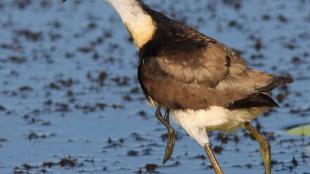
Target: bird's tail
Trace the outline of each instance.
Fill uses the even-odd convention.
[[[266,86],[262,88],[259,89],[260,92],[267,92],[273,90],[274,88],[281,87],[285,86],[293,82],[294,81],[292,76],[288,75],[284,76],[274,76],[270,83]]]

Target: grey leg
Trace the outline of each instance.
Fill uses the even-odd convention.
[[[162,116],[161,111],[159,106],[156,111],[156,116],[161,123],[165,126],[168,132],[167,144],[165,153],[163,161],[163,165],[164,164],[170,159],[174,149],[175,141],[175,131],[171,126],[169,120],[169,113],[170,113],[169,109],[167,109],[164,116]]]
[[[223,174],[221,167],[220,167],[218,162],[214,155],[212,150],[209,144],[206,144],[204,147],[204,149],[209,159],[214,170],[215,174]]]
[[[265,170],[265,174],[271,174],[271,147],[269,142],[253,127],[249,122],[245,122],[244,125],[244,126],[250,133],[255,139],[255,140],[259,142],[260,145],[261,155],[263,159]]]

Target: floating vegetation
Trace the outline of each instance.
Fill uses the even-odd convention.
[[[310,124],[302,124],[304,125],[299,125],[291,126],[285,129],[287,134],[291,135],[302,136],[309,136],[310,138]]]

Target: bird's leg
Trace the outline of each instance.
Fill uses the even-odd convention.
[[[223,174],[221,167],[220,167],[218,162],[209,144],[205,144],[204,149],[209,159],[214,170],[216,174]]]
[[[158,107],[156,111],[156,116],[161,123],[165,126],[168,132],[168,135],[167,144],[163,161],[163,164],[165,164],[170,158],[173,152],[175,143],[175,131],[171,126],[169,120],[169,114],[170,112],[168,108],[166,111],[164,117],[162,115],[160,109],[162,108]]]
[[[260,145],[261,155],[263,159],[265,170],[265,174],[271,174],[271,148],[270,143],[266,140],[264,138],[249,122],[245,122],[244,125],[244,126],[250,133],[255,139],[255,140],[259,142]]]
[[[166,109],[164,116],[165,121],[170,125],[170,118],[169,120],[170,109]]]

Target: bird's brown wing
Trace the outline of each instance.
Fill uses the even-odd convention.
[[[156,57],[145,58],[141,63],[139,67],[139,79],[144,91],[147,96],[161,105],[169,108],[178,109],[202,109],[211,106],[226,106],[232,108],[235,106],[242,107],[241,105],[254,107],[256,104],[260,106],[265,105],[275,106],[273,101],[265,91],[258,91],[258,89],[262,89],[272,83],[273,79],[271,75],[260,72],[246,67],[245,62],[234,52],[221,44],[210,42],[204,47],[197,47],[188,45],[182,49],[167,49],[163,49],[158,52]]]

